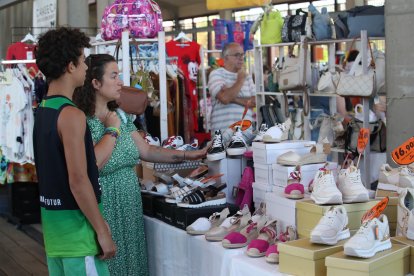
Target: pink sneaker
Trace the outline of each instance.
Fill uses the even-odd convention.
[[[300,166],[296,166],[295,171],[291,172],[288,181],[287,185],[284,190],[285,197],[291,199],[300,199],[304,198],[304,187],[300,182],[301,179]]]

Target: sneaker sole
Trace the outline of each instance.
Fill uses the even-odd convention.
[[[358,195],[354,196],[345,196],[343,193],[343,202],[346,203],[350,203],[365,202],[369,201],[369,197],[368,192],[366,193],[362,193]]]
[[[274,264],[278,264],[279,262],[279,257],[265,257],[266,262],[269,263]]]
[[[350,238],[350,233],[349,229],[345,229],[347,230],[343,230],[340,232],[334,237],[330,237],[314,236],[311,235],[310,241],[313,243],[331,245],[336,245],[338,242],[339,241]]]
[[[335,196],[330,198],[318,198],[318,199],[313,196],[313,192],[310,197],[315,203],[315,204],[319,205],[328,204],[343,204],[342,198],[342,194],[340,195]]]
[[[242,155],[248,150],[245,148],[229,148],[226,150],[228,155],[232,156],[237,155]]]
[[[223,159],[226,157],[226,152],[221,152],[219,153],[211,154],[207,154],[207,160],[210,161],[215,161]]]
[[[374,247],[368,250],[361,250],[355,249],[351,247],[344,247],[344,254],[350,256],[358,257],[363,258],[369,258],[373,257],[376,253],[390,249],[392,246],[390,239],[385,240],[387,241],[382,242],[378,241],[374,246]]]
[[[194,204],[178,203],[177,204],[178,207],[189,208],[199,208],[207,206],[212,206],[225,204],[227,203],[226,198],[222,198],[220,199],[212,200],[203,202],[203,203],[198,204]]]

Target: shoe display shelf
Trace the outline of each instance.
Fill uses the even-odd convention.
[[[343,250],[343,246],[346,240],[341,240],[338,244],[331,246],[311,243],[309,238],[302,239],[278,244],[279,254],[279,272],[294,275],[321,276],[327,275],[325,263],[325,258]]]
[[[329,210],[332,205],[318,205],[313,202],[313,200],[304,200],[296,203],[296,221],[297,231],[299,238],[309,238],[312,230],[316,226],[323,215]],[[362,216],[376,204],[380,201],[378,200],[372,200],[362,203],[357,203],[343,204],[347,212],[349,221],[348,220],[348,225],[352,236],[360,227],[361,225],[361,220]]]
[[[182,172],[182,176],[187,174],[192,170],[197,168],[200,166],[201,162],[200,160],[195,160],[193,161],[186,161],[179,163],[155,163],[143,161],[141,161],[142,169],[142,179],[146,180],[157,181],[156,177],[154,175],[154,171],[164,172],[168,171],[173,170],[177,173],[178,173]]]
[[[260,45],[255,40],[254,49],[254,58],[255,62],[254,66],[256,91],[256,110],[260,110],[260,107],[265,104],[266,96],[278,97],[280,102],[282,103],[282,109],[284,109],[284,101],[280,99],[284,94],[281,92],[265,92],[263,72],[263,50],[269,48],[278,50],[279,54],[279,60],[282,60],[287,52],[287,47],[295,44],[294,42]],[[326,45],[328,48],[328,68],[332,73],[335,69],[335,63],[336,45],[339,43],[349,43],[353,41],[353,39],[340,39],[336,40],[312,41],[307,41],[308,47],[319,45]],[[329,97],[330,115],[336,114],[337,110],[336,102],[338,95],[333,91],[330,93],[315,91],[309,94],[310,97]],[[363,167],[364,175],[363,182],[367,188],[370,188],[370,147],[369,142],[364,152]],[[368,54],[367,48],[368,42],[367,31],[362,30],[360,39],[361,45],[362,62],[365,64]],[[370,99],[367,97],[363,97],[363,106],[364,122],[363,127],[368,128],[369,116],[369,103]],[[310,140],[309,115],[305,116],[304,125],[304,139]],[[301,96],[304,94],[298,91],[287,91],[286,95],[297,96]],[[263,119],[260,112],[258,112],[256,118],[257,125],[260,126]],[[371,41],[376,40],[384,41],[384,38],[379,38],[375,37],[370,39]],[[332,153],[343,152],[343,150],[334,148]],[[338,155],[333,153],[333,160],[338,162]],[[368,67],[363,65],[366,69]],[[301,43],[303,43],[303,38]]]
[[[356,276],[403,276],[409,274],[410,258],[410,247],[404,244],[393,242],[391,249],[386,250],[378,253],[372,258],[358,258],[345,255],[343,251],[337,253],[326,257],[325,263],[328,276],[347,276],[351,275]]]

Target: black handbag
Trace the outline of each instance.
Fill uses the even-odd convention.
[[[296,15],[286,16],[284,22],[282,29],[282,41],[285,42],[300,42],[301,35],[306,35],[306,31],[305,29],[306,25],[307,13],[301,9],[297,9],[296,11]]]
[[[262,124],[265,123],[268,127],[272,127],[278,123],[282,123],[285,121],[284,118],[283,113],[281,109],[281,105],[277,99],[273,98],[272,97],[272,102],[271,102],[260,107],[260,111],[263,119],[262,120]]]
[[[369,123],[370,135],[370,147],[371,151],[380,152],[386,152],[386,126],[383,121],[379,120],[378,121]],[[363,122],[355,118],[353,118],[348,124],[346,140],[345,145],[345,149],[350,152],[357,153],[357,143],[358,139],[359,131],[363,126]]]

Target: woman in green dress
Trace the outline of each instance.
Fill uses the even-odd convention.
[[[88,67],[84,86],[76,90],[73,98],[78,107],[84,111],[87,116],[87,120],[95,146],[96,161],[100,172],[99,179],[102,191],[103,213],[111,229],[113,238],[117,246],[117,252],[116,257],[108,261],[110,274],[123,276],[132,275],[149,275],[148,269],[142,207],[140,188],[136,174],[135,167],[139,158],[146,161],[155,162],[180,162],[186,159],[194,160],[205,157],[206,149],[188,152],[179,151],[148,145],[137,131],[130,116],[119,110],[115,102],[120,96],[122,82],[119,77],[119,70],[116,62],[112,56],[103,54],[89,56],[85,61]]]

